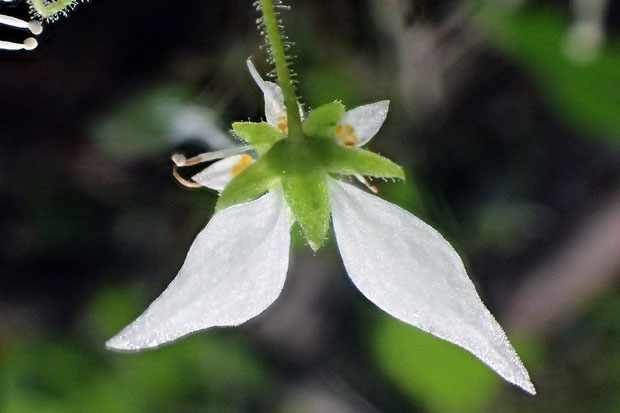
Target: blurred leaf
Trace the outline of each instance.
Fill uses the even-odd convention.
[[[485,205],[477,214],[475,234],[469,241],[469,248],[474,249],[490,251],[497,254],[510,255],[515,255],[521,252],[548,228],[554,220],[554,214],[541,205],[519,201],[506,201],[502,200]]]
[[[566,122],[587,133],[599,134],[616,143],[620,142],[620,44],[617,39],[611,38],[603,49],[598,59],[588,64],[576,64],[565,55],[565,41],[569,28],[569,16],[563,14],[558,8],[544,7],[538,4],[529,3],[517,11],[494,3],[486,9],[484,16],[491,31],[490,38],[531,71],[552,105]]]
[[[231,145],[232,139],[220,129],[217,123],[217,118],[213,110],[194,101],[190,92],[187,88],[177,85],[165,85],[152,87],[129,97],[126,101],[121,103],[109,113],[96,120],[91,126],[91,132],[100,148],[107,153],[122,160],[128,160],[148,156],[163,150],[168,150],[175,145],[190,140],[200,141],[212,150],[223,149]]]
[[[316,107],[326,102],[337,100],[341,101],[348,105],[362,101],[362,90],[359,85],[346,62],[343,57],[343,61],[330,61],[329,70],[326,70],[326,66],[322,64],[315,67],[306,68],[302,74],[303,81],[300,85],[301,97],[312,107]]]
[[[435,412],[478,412],[490,402],[502,385],[502,380],[491,370],[471,354],[456,346],[387,316],[382,316],[378,321],[373,336],[373,344],[375,355],[381,369],[390,379],[413,399],[420,402],[429,410]]]
[[[105,350],[103,344],[106,338],[133,318],[145,302],[136,288],[116,288],[105,291],[96,297],[83,322],[96,333],[94,347],[86,347],[78,335],[66,334],[61,339],[43,338],[22,338],[8,342],[0,342],[0,411],[4,413],[61,412],[117,413],[165,412],[187,411],[200,406],[199,411],[245,411],[271,389],[272,381],[271,374],[256,357],[251,347],[239,339],[239,334],[227,336],[215,330],[181,340],[173,345],[154,351],[130,354],[113,353]]]
[[[85,323],[93,332],[94,339],[99,342],[95,345],[102,345],[105,340],[118,332],[127,324],[127,320],[136,315],[140,310],[140,303],[146,301],[144,294],[144,288],[136,287],[109,287],[98,292],[98,293],[91,302],[87,311],[84,317]]]

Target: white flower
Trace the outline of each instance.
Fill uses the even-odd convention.
[[[389,101],[381,101],[371,104],[360,106],[346,112],[336,126],[334,133],[338,143],[347,146],[362,146],[369,142],[377,133],[386,119],[389,107]]]
[[[481,301],[457,253],[437,231],[407,211],[350,184],[327,177],[327,189],[332,221],[337,243],[348,275],[359,290],[381,309],[400,320],[468,350],[507,380],[534,394],[535,390],[525,368],[499,325]],[[290,242],[290,216],[282,189],[278,186],[256,200],[232,206],[217,213],[195,240],[177,277],[140,317],[107,342],[108,348],[127,351],[154,348],[194,332],[214,327],[239,325],[263,312],[277,299],[283,287],[288,265]],[[389,103],[380,102],[347,111],[336,125],[335,139],[343,145],[363,145],[375,135],[385,118]],[[225,186],[233,169],[246,155],[236,154],[210,166],[192,179],[198,183],[220,190]],[[250,69],[265,95],[268,122],[275,126],[279,125],[282,107],[278,87],[262,80],[250,64]],[[174,160],[178,165],[188,161],[183,158]]]
[[[248,58],[247,65],[252,77],[264,94],[265,106],[265,116],[268,123],[284,132],[288,132],[286,109],[284,103],[284,98],[282,94],[280,86],[272,82],[263,80],[251,61]],[[299,105],[299,112],[302,120],[304,116],[303,109]]]

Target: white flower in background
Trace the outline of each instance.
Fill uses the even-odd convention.
[[[220,191],[223,205],[195,240],[179,273],[165,291],[136,320],[107,342],[108,348],[125,351],[153,348],[206,328],[239,325],[262,313],[277,299],[284,285],[289,259],[291,218],[298,221],[311,246],[316,250],[322,243],[331,217],[337,243],[348,275],[359,290],[376,305],[396,318],[468,350],[507,380],[534,394],[535,390],[525,368],[499,325],[481,301],[457,253],[437,231],[410,213],[351,184],[339,181],[335,176],[352,175],[369,186],[363,176],[403,177],[400,167],[377,155],[359,148],[375,135],[385,120],[388,109],[387,100],[347,111],[337,102],[318,108],[309,115],[303,126],[305,135],[313,137],[314,159],[320,158],[315,169],[306,171],[304,162],[290,163],[287,148],[286,113],[280,88],[273,83],[263,81],[252,64],[248,62],[251,74],[264,93],[267,123],[235,124],[232,129],[250,145],[188,159],[179,154],[172,157],[177,167],[223,158],[192,177],[192,183],[177,177],[189,186],[204,186]],[[244,154],[251,146],[258,159]],[[295,165],[303,171],[293,178]]]
[[[564,48],[566,56],[576,63],[581,64],[586,64],[592,62],[598,57],[605,42],[605,20],[609,4],[609,0],[572,0],[575,19],[566,36]]]

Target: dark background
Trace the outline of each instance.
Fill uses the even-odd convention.
[[[263,74],[268,70],[250,1],[93,0],[47,28],[36,51],[0,55],[0,412],[469,412],[613,412],[620,403],[620,296],[620,6],[611,3],[603,23],[608,40],[591,60],[565,51],[574,16],[570,1],[491,2],[382,0],[289,2],[293,10],[284,14],[287,35],[296,43],[293,53],[302,101],[310,108],[340,98],[349,107],[390,98],[391,108],[386,124],[369,146],[406,167],[406,183],[377,182],[381,195],[415,213],[445,234],[462,256],[483,300],[500,321],[530,372],[539,393],[534,398],[505,383],[467,353],[391,319],[363,298],[347,279],[332,239],[315,256],[298,235],[284,295],[265,314],[237,329],[212,329],[156,351],[133,355],[113,354],[103,348],[104,341],[136,317],[175,275],[193,238],[209,219],[217,196],[213,192],[184,190],[172,180],[170,156],[176,150],[191,155],[220,146],[231,121],[262,118],[262,96],[246,71],[245,59],[251,56]],[[7,15],[26,16],[26,6],[0,6]],[[0,39],[22,40],[24,34],[0,27]]]

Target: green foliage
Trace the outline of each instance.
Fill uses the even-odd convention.
[[[217,211],[238,203],[246,202],[256,198],[275,186],[280,182],[287,202],[312,248],[316,250],[322,245],[329,227],[330,216],[326,182],[327,174],[360,174],[368,176],[405,179],[402,168],[385,158],[366,150],[342,146],[336,143],[334,139],[314,139],[303,136],[303,140],[281,139],[283,135],[274,132],[276,129],[264,123],[235,123],[232,128],[241,135],[248,136],[248,141],[264,142],[271,147],[256,163],[249,167],[231,181],[223,191],[217,205]],[[313,112],[316,116],[308,118],[312,131],[328,131],[328,124],[333,126],[344,112],[344,107],[338,103],[325,105]]]
[[[259,157],[264,155],[276,142],[284,138],[285,136],[281,131],[266,122],[254,123],[256,122],[235,122],[232,125],[233,133],[250,144]]]
[[[379,365],[385,374],[399,387],[414,400],[421,401],[431,412],[479,412],[487,405],[501,386],[501,381],[494,372],[469,353],[452,344],[386,316],[381,316],[373,334],[373,347]]]
[[[216,150],[230,146],[232,139],[222,132],[217,123],[217,118],[213,110],[194,101],[190,92],[186,87],[177,85],[158,85],[146,89],[130,96],[113,110],[96,119],[89,128],[99,148],[108,155],[123,161],[127,161],[152,156],[161,152],[170,151],[172,146],[180,141],[191,139],[199,140]],[[188,129],[192,122],[196,125]],[[182,135],[189,132],[190,136]]]
[[[306,102],[312,106],[317,107],[324,102],[336,100],[342,101],[346,106],[350,103],[366,101],[379,98],[381,94],[366,93],[368,90],[364,88],[359,88],[359,83],[356,77],[356,72],[351,69],[351,61],[354,57],[347,54],[345,50],[341,50],[338,56],[329,55],[322,58],[318,58],[314,66],[306,65],[300,68],[300,77],[305,80],[299,86],[301,94]],[[327,53],[319,43],[313,43],[312,52],[320,51]],[[326,60],[330,60],[330,70],[326,72],[324,64]]]
[[[341,102],[338,101],[323,105],[313,110],[303,124],[303,130],[306,135],[312,137],[326,138],[330,139],[334,137],[334,129],[338,121],[341,119],[345,112],[345,107]]]
[[[3,413],[58,412],[76,412],[108,413],[168,411],[190,411],[198,405],[209,411],[247,411],[251,403],[270,388],[272,380],[270,372],[256,359],[251,348],[238,339],[215,334],[191,337],[165,349],[137,354],[117,354],[105,352],[102,347],[106,338],[133,317],[140,307],[138,297],[143,296],[138,288],[113,288],[98,295],[88,309],[83,326],[91,332],[92,348],[74,336],[66,335],[62,338],[47,338],[31,337],[0,343],[0,409]]]
[[[565,40],[568,29],[569,17],[562,14],[558,9],[533,4],[525,6],[518,11],[503,8],[499,5],[488,8],[485,18],[492,33],[491,38],[528,69],[538,81],[539,86],[563,120],[586,133],[593,132],[617,143],[620,135],[620,59],[620,44],[617,39],[611,38],[596,60],[587,64],[577,64],[565,56]]]

